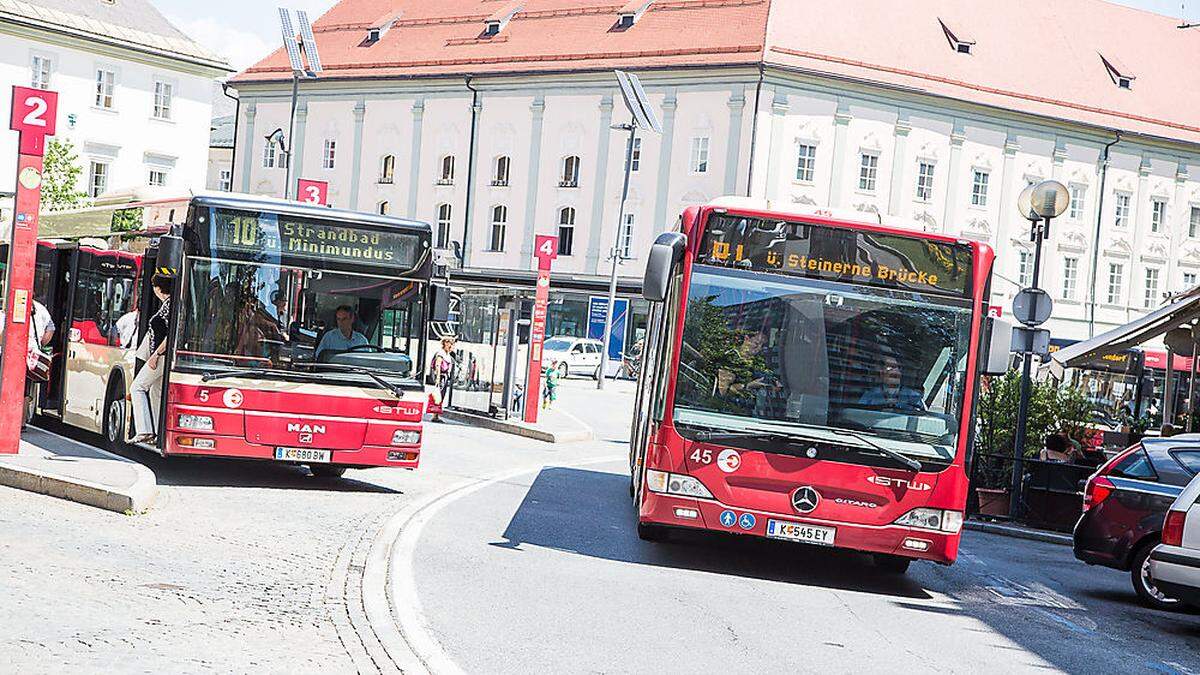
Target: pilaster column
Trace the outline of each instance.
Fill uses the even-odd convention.
[[[464,207],[466,211],[463,221],[463,232],[461,240],[462,256],[462,267],[467,268],[471,266],[473,248],[472,243],[472,226],[479,221],[476,216],[479,207],[475,197],[477,190],[478,156],[478,142],[472,147],[472,139],[468,138],[467,176],[465,189],[466,195]],[[482,123],[482,113],[483,107],[482,98],[476,98],[475,102],[469,109],[471,114],[476,121],[476,140],[478,137],[478,130]]]
[[[257,154],[254,143],[255,134],[256,102],[248,101],[242,109],[243,121],[241,125],[241,131],[242,135],[240,153],[241,165],[241,185],[240,190],[244,193],[250,193],[251,173],[254,158]]]
[[[908,164],[907,141],[912,128],[907,111],[901,110],[898,115],[894,130],[894,150],[891,168],[889,195],[888,213],[895,216],[901,216],[902,206],[901,196],[904,177],[904,168]]]
[[[663,116],[662,126],[663,130],[658,169],[656,201],[654,216],[654,222],[649,225],[656,231],[668,228],[667,216],[668,194],[670,184],[675,118],[677,103],[675,91],[671,90],[667,93],[662,104]]]
[[[351,210],[358,210],[360,182],[362,165],[362,146],[363,128],[366,109],[365,100],[360,99],[353,109],[354,122],[350,195],[349,205]]]
[[[783,156],[785,143],[784,134],[786,118],[790,108],[786,93],[777,89],[772,104],[770,148],[767,163],[765,193],[767,199],[772,201],[779,198],[779,186],[781,181],[779,172],[785,170]]]
[[[615,132],[611,128],[613,116],[613,97],[605,94],[599,103],[600,121],[597,143],[597,159],[595,172],[591,214],[587,229],[587,241],[586,256],[584,268],[585,272],[601,274],[601,259],[600,255],[602,234],[605,230],[605,200],[608,171],[608,161],[612,137]],[[621,145],[623,159],[628,136],[625,132],[620,132],[620,137],[626,142]],[[614,231],[614,243],[619,235],[620,223]]]
[[[727,103],[729,110],[729,123],[728,144],[726,150],[726,169],[724,185],[725,194],[732,195],[737,193],[737,179],[739,164],[744,111],[746,100],[742,89],[738,88],[732,92]]]
[[[416,99],[412,106],[412,129],[407,214],[410,219],[419,219],[417,205],[420,188],[420,176],[422,149],[423,116],[425,108],[424,99]]]
[[[536,228],[537,201],[540,187],[539,179],[545,105],[544,96],[536,96],[530,105],[531,125],[531,139],[529,161],[527,172],[527,183],[526,206],[522,244],[520,252],[522,264],[530,265],[532,259]]]
[[[828,206],[833,207],[841,206],[844,187],[844,171],[846,163],[854,156],[852,153],[842,158],[842,153],[846,151],[846,137],[848,126],[852,119],[847,105],[840,103],[834,118],[835,129],[833,145],[831,150],[832,166]]]
[[[966,137],[964,129],[960,123],[955,123],[950,139],[950,153],[947,171],[947,186],[942,221],[942,231],[955,234],[961,230],[957,222],[958,205],[958,192],[964,177],[960,175],[959,170],[963,145]]]
[[[1148,195],[1148,181],[1151,170],[1150,158],[1143,154],[1138,171],[1139,176],[1137,190],[1131,204],[1133,215],[1131,219],[1132,233],[1130,267],[1125,289],[1125,303],[1127,319],[1131,316],[1129,310],[1142,308],[1140,303],[1135,307],[1134,303],[1135,293],[1135,286],[1140,289],[1144,280],[1138,273],[1142,267],[1141,256],[1144,252],[1146,236],[1149,226],[1149,208],[1145,208]]]
[[[1161,284],[1164,291],[1171,292],[1175,287],[1178,262],[1183,242],[1187,240],[1190,217],[1190,210],[1186,194],[1186,186],[1189,176],[1186,161],[1181,158],[1177,160],[1175,180],[1175,188],[1172,209],[1176,217],[1169,220],[1168,224],[1170,241],[1167,265]]]
[[[1052,154],[1052,167],[1051,176],[1053,180],[1062,182],[1062,178],[1064,174],[1064,164],[1068,154],[1064,140],[1056,138],[1055,147]]]
[[[288,139],[292,151],[290,157],[292,165],[293,194],[297,194],[294,188],[296,180],[303,178],[304,154],[308,108],[308,103],[307,99],[300,99],[297,105],[293,138]]]

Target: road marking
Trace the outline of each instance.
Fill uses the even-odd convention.
[[[405,673],[418,672],[457,674],[463,672],[432,635],[429,621],[423,612],[416,585],[413,561],[416,546],[424,527],[438,512],[457,501],[483,489],[551,466],[569,468],[626,461],[626,455],[622,454],[568,463],[540,463],[458,482],[442,491],[422,498],[393,515],[377,535],[367,559],[363,577],[362,602],[372,628],[396,665]]]

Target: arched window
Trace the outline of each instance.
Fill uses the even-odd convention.
[[[440,176],[437,182],[440,185],[453,185],[454,180],[455,158],[453,155],[446,155],[441,159],[440,172]]]
[[[394,180],[395,156],[390,154],[383,157],[381,163],[381,169],[379,183],[392,184]]]
[[[437,219],[436,246],[439,248],[449,248],[450,234],[452,215],[452,205],[448,203],[443,203],[438,206],[437,211]]]
[[[493,173],[492,186],[502,187],[509,185],[509,177],[511,160],[509,156],[503,155],[495,158],[493,169]]]
[[[564,158],[562,165],[562,176],[559,187],[575,188],[579,186],[579,179],[580,157],[572,155]]]
[[[507,207],[502,205],[498,205],[492,208],[491,238],[489,250],[495,252],[502,252],[504,249],[507,219]]]
[[[381,215],[388,215],[390,211],[390,204],[388,200],[383,200],[378,203],[377,211]]]
[[[571,207],[565,207],[559,211],[558,242],[558,255],[563,256],[568,256],[572,255],[576,213],[575,209]]]

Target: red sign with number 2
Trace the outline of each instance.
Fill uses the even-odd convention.
[[[299,179],[297,183],[297,200],[303,203],[325,205],[328,203],[328,182],[306,179]]]
[[[43,155],[45,138],[55,134],[57,111],[57,92],[31,88],[15,86],[13,90],[13,98],[11,111],[10,128],[20,133],[20,154]]]

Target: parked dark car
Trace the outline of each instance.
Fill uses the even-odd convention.
[[[1140,600],[1148,606],[1159,609],[1174,609],[1180,606],[1179,601],[1164,594],[1155,586],[1149,572],[1148,556],[1160,540],[1166,512],[1195,474],[1195,468],[1200,465],[1200,434],[1185,434],[1164,438],[1148,438],[1122,452],[1100,467],[1087,481],[1084,494],[1084,511],[1075,526],[1073,535],[1075,556],[1084,562],[1130,572],[1132,584]]]

